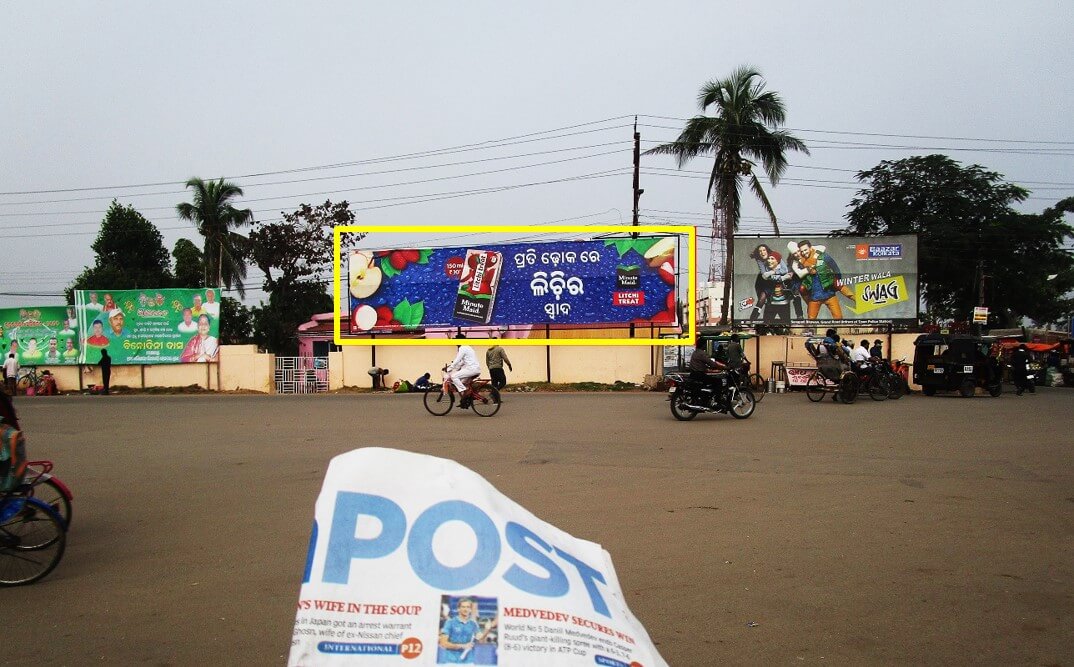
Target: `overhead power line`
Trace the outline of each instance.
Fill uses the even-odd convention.
[[[338,163],[226,176],[220,178],[236,179],[331,169],[412,159],[515,145],[624,128],[631,125],[621,125],[604,127],[552,136],[537,136],[621,119],[627,116],[588,122],[571,126],[514,136],[503,139],[491,140],[439,149]],[[98,190],[113,190],[172,185],[184,185],[186,181],[164,181],[162,182],[68,188],[0,192],[0,196],[40,194],[53,194],[69,192],[84,192]]]
[[[974,141],[992,143],[1046,144],[1074,146],[1074,141],[1036,140],[1011,139],[926,135],[846,131],[813,129],[786,127],[787,131],[860,136],[869,136],[918,139],[965,141]],[[639,114],[639,117],[685,122],[690,119],[655,115]]]

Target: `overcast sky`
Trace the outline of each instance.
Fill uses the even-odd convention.
[[[453,225],[630,223],[632,118],[638,114],[644,149],[674,138],[684,119],[696,113],[697,88],[743,64],[753,64],[785,99],[789,126],[811,146],[812,156],[792,155],[786,181],[768,191],[786,234],[815,233],[839,227],[854,189],[852,174],[885,160],[938,151],[997,171],[1035,191],[1023,209],[1035,212],[1074,192],[1074,132],[1067,126],[1074,104],[1074,59],[1069,40],[1074,4],[1061,2],[734,3],[712,2],[494,2],[340,3],[205,2],[5,3],[0,7],[0,121],[0,248],[0,292],[59,294],[94,256],[89,247],[112,197],[134,205],[161,229],[169,251],[180,236],[202,243],[190,224],[176,219],[174,205],[187,199],[182,183],[191,176],[232,178],[262,221],[307,202],[350,200],[362,224],[443,224],[446,232],[426,241],[466,244],[450,232]],[[676,175],[668,158],[643,159],[643,222],[710,224],[704,173],[712,164],[701,158]],[[741,232],[769,231],[758,205],[747,200]],[[0,306],[60,304],[61,297],[0,295]],[[264,294],[254,289],[246,302],[255,304]],[[418,158],[381,159],[438,151]],[[405,237],[382,236],[385,246]]]

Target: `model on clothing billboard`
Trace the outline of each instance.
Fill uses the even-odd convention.
[[[918,314],[917,237],[910,235],[877,237],[829,237],[823,236],[735,237],[733,260],[734,276],[732,297],[734,321],[744,324],[797,324],[818,321],[851,321],[867,324],[916,322]]]
[[[346,311],[350,316],[350,334],[436,326],[632,323],[675,324],[677,319],[675,295],[677,238],[644,236],[638,238],[622,237],[597,240],[502,244],[426,249],[355,249],[349,253]]]

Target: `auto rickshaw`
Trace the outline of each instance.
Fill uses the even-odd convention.
[[[976,387],[983,387],[993,398],[1002,394],[1002,370],[997,359],[990,353],[996,338],[957,334],[939,334],[931,333],[919,336],[915,341],[915,353],[913,367],[914,382],[922,386],[923,393],[927,396],[932,396],[938,391],[958,391],[962,397],[973,397]]]

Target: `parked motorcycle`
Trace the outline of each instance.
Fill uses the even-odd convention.
[[[666,377],[669,383],[668,398],[672,415],[679,421],[689,421],[701,413],[729,413],[737,419],[746,419],[754,412],[756,401],[752,392],[740,379],[735,371],[713,375],[709,383],[703,383],[682,374],[670,374]]]

